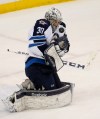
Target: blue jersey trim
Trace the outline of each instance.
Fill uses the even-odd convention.
[[[29,49],[31,47],[44,45],[46,42],[43,42],[39,43],[29,44]]]
[[[25,68],[27,68],[34,63],[36,63],[45,64],[45,60],[44,59],[34,58],[30,60],[26,63],[25,64]]]
[[[43,35],[44,36],[33,36],[28,40],[43,40],[47,38]]]

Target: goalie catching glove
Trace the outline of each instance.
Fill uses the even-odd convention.
[[[68,40],[67,35],[65,33],[62,37],[58,37],[60,36],[56,33],[54,34],[51,44],[52,42],[55,46],[56,50],[60,57],[61,57],[66,53],[69,51],[70,44]]]

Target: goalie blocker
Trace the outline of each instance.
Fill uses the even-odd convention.
[[[27,90],[23,89],[13,94],[13,96],[10,96],[9,99],[10,99],[9,102],[6,102],[9,109],[9,111],[14,112],[19,112],[24,110],[33,109],[40,109],[55,108],[62,107],[67,105],[71,103],[72,101],[73,94],[73,90],[74,84],[70,83],[67,83],[63,82],[63,87],[59,88],[59,89],[44,91],[43,91]]]

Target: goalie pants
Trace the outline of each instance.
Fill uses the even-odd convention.
[[[40,89],[44,88],[44,90],[49,90],[56,89],[61,87],[61,83],[57,73],[53,71],[53,69],[49,66],[41,64],[35,63],[33,64],[29,67],[25,69],[26,76],[34,83],[35,87],[37,90]]]

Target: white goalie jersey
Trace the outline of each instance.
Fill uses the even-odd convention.
[[[60,37],[64,35],[65,33],[66,35],[66,26],[62,21],[61,23],[56,29],[54,32],[53,29],[51,25],[50,26],[50,22],[45,19],[40,19],[38,20],[37,20],[34,26],[29,34],[29,39],[28,37],[29,41],[28,50],[29,55],[26,59],[25,65],[26,63],[26,68],[27,68],[34,63],[38,63],[45,64],[44,53],[44,52],[48,47],[50,44],[55,33],[57,33]],[[62,28],[63,28],[63,32],[59,30]]]

